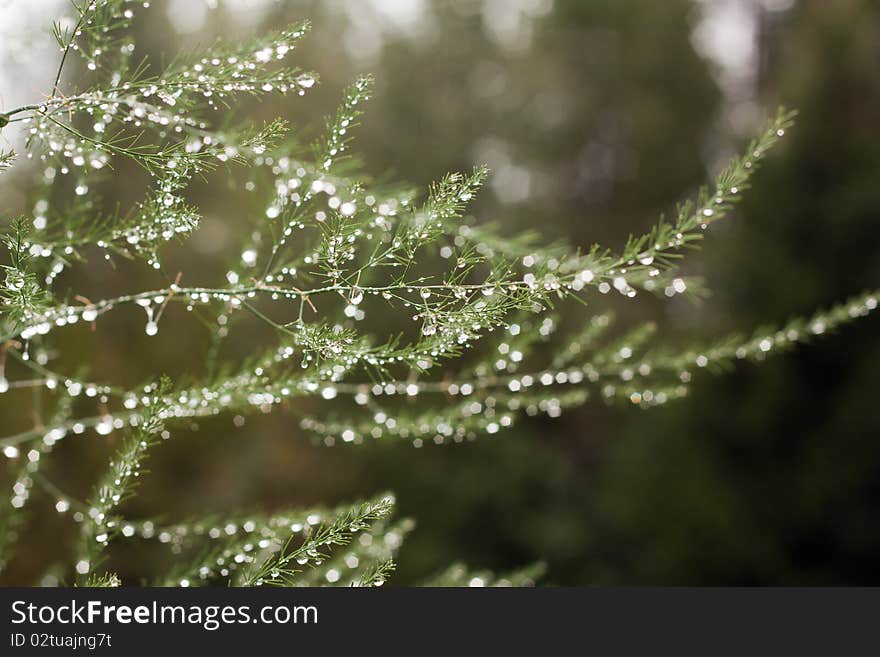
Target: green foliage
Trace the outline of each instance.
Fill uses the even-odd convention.
[[[522,413],[555,416],[593,396],[652,407],[686,395],[695,369],[719,369],[741,359],[759,360],[875,310],[878,292],[868,292],[827,311],[746,337],[732,335],[704,346],[667,344],[648,323],[612,335],[611,315],[591,310],[608,293],[634,300],[644,292],[666,297],[703,292],[701,282],[682,273],[683,255],[698,245],[704,230],[730,212],[767,154],[791,126],[794,114],[781,109],[753,143],[695,197],[643,235],[632,236],[621,249],[538,245],[533,234],[507,236],[499,225],[475,222],[467,208],[489,174],[485,168],[445,175],[423,197],[399,186],[375,183],[350,155],[352,131],[372,90],[370,77],[359,78],[347,91],[324,136],[305,149],[280,119],[254,131],[234,110],[237,97],[281,92],[303,95],[318,78],[284,63],[309,26],[305,22],[237,45],[220,44],[179,57],[157,71],[149,62],[130,65],[133,48],[124,31],[139,6],[119,0],[95,0],[74,5],[79,22],[70,32],[55,28],[63,56],[50,99],[6,113],[3,120],[28,127],[28,152],[42,167],[43,198],[33,221],[15,220],[3,236],[8,255],[0,295],[0,394],[14,388],[48,396],[52,421],[0,438],[0,445],[17,476],[10,505],[3,510],[0,544],[6,562],[33,484],[37,484],[80,524],[80,548],[73,568],[81,585],[116,585],[117,576],[97,570],[111,541],[158,539],[189,559],[160,580],[166,584],[196,585],[224,582],[240,586],[322,584],[379,585],[387,579],[410,521],[393,521],[391,495],[330,510],[291,510],[276,514],[204,519],[164,527],[157,519],[133,520],[124,513],[148,450],[187,420],[227,413],[267,412],[278,405],[301,414],[301,424],[327,445],[392,437],[415,444],[457,442],[509,428]],[[160,342],[161,319],[170,305],[182,305],[210,329],[221,367],[208,367],[200,379],[128,387],[56,370],[52,341],[55,333],[75,324],[98,324],[109,313],[146,312],[145,335]],[[170,240],[187,238],[200,224],[199,210],[185,199],[188,186],[221,164],[233,164],[260,208],[259,224],[242,236],[240,257],[213,286],[186,286],[162,265],[161,251]],[[127,433],[90,500],[76,501],[38,473],[39,462],[61,439],[93,429],[100,435]],[[92,261],[95,253],[109,261],[121,256],[144,262],[160,282],[153,288],[91,300],[55,285],[60,272]],[[129,212],[103,212],[88,187],[124,160],[133,160],[150,175],[146,199]],[[539,568],[500,577],[455,566],[431,581],[436,585],[532,585]],[[223,361],[222,341],[238,324],[268,328],[274,340],[254,345],[251,359]],[[59,89],[64,61],[72,51],[82,55],[90,72],[84,88],[64,95]],[[569,300],[591,308],[580,330],[563,333],[553,307]],[[361,328],[367,315],[391,318],[378,333]],[[222,107],[227,126],[218,130],[204,117]],[[15,365],[11,380],[5,375],[6,356]]]
[[[15,151],[7,151],[0,149],[0,173],[11,167],[16,157]],[[0,127],[3,127],[5,119],[0,119]],[[0,115],[1,116],[5,117],[5,115]]]
[[[536,564],[507,574],[497,575],[488,571],[472,571],[461,564],[453,564],[449,568],[430,579],[425,584],[426,586],[441,587],[458,587],[462,586],[481,587],[514,587],[533,586],[543,576],[545,569],[544,564]]]

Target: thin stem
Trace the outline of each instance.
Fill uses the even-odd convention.
[[[5,114],[8,118],[23,112],[40,110],[43,106],[41,105],[26,105],[14,109],[7,112]]]
[[[65,63],[70,50],[77,35],[85,20],[88,5],[86,5],[85,9],[80,10],[80,14],[79,18],[63,51],[62,57],[56,74],[51,94],[52,98],[56,95]]]
[[[65,500],[72,506],[78,510],[87,512],[89,508],[87,504],[70,495],[67,494],[42,474],[38,472],[31,475],[35,482],[47,493],[57,499],[61,499]]]
[[[417,281],[381,286],[369,286],[361,287],[349,284],[335,284],[304,290],[294,287],[270,286],[261,284],[232,288],[216,288],[196,287],[188,288],[172,287],[116,297],[90,304],[60,306],[49,311],[40,318],[34,318],[33,323],[52,318],[60,311],[66,314],[92,308],[102,314],[118,306],[156,297],[170,297],[171,301],[192,303],[194,296],[207,295],[215,300],[225,300],[236,297],[243,297],[253,294],[280,294],[289,299],[298,298],[308,301],[309,297],[321,294],[350,292],[355,288],[365,293],[394,293],[402,290],[417,289],[450,291],[457,289],[472,291],[499,288],[531,288],[530,284],[522,280],[489,282],[455,285],[445,283],[423,284]],[[15,328],[15,332],[6,336],[0,336],[0,341],[10,340],[20,334],[20,330]],[[559,279],[563,284],[572,276]]]
[[[59,127],[80,139],[100,148],[104,148],[111,152],[123,155],[131,158],[140,164],[150,172],[150,164],[157,160],[162,160],[161,156],[151,153],[146,153],[135,150],[117,146],[109,142],[94,139],[82,133],[71,126],[57,120],[48,114],[44,114],[45,118]]]

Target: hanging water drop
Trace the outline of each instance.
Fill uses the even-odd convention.
[[[6,287],[10,290],[14,292],[22,290],[25,284],[25,278],[22,273],[15,269],[9,269],[6,278]]]
[[[158,332],[158,326],[154,318],[154,314],[153,309],[148,299],[138,299],[137,303],[143,307],[144,307],[147,317],[147,321],[145,329],[146,336],[155,336]]]
[[[364,297],[364,293],[362,289],[356,286],[351,288],[349,302],[353,305],[358,305],[362,302]]]

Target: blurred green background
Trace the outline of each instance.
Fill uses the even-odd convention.
[[[644,229],[709,178],[780,103],[801,110],[797,126],[766,165],[734,217],[713,227],[689,270],[704,275],[715,294],[700,305],[678,300],[619,310],[628,319],[653,316],[669,334],[708,338],[810,312],[880,283],[880,76],[880,6],[872,0],[335,0],[238,1],[158,0],[136,25],[141,45],[156,55],[224,36],[250,34],[307,16],[315,26],[297,61],[321,73],[321,87],[307,97],[242,108],[257,117],[286,116],[297,126],[313,126],[332,110],[343,87],[359,72],[375,72],[378,86],[356,141],[368,169],[424,186],[444,173],[485,162],[493,169],[493,180],[473,209],[478,217],[580,244],[620,244],[629,233]],[[401,513],[419,522],[401,552],[395,585],[415,583],[455,560],[499,570],[545,559],[548,584],[880,584],[880,320],[873,316],[805,348],[717,377],[700,375],[689,399],[647,412],[592,403],[558,419],[527,419],[510,431],[463,445],[415,449],[406,444],[376,443],[331,449],[314,446],[284,412],[250,418],[241,430],[228,418],[202,423],[198,432],[181,432],[156,452],[133,511],[147,514],[163,508],[173,518],[213,511],[339,502],[387,490],[396,491]],[[200,333],[162,326],[163,350],[144,341],[141,316],[109,319],[96,334],[75,335],[77,355],[89,354],[98,377],[134,383],[153,371],[197,371]],[[249,212],[207,185],[194,193],[206,216],[205,227],[175,257],[187,257],[187,278],[222,273],[237,215]],[[73,531],[38,501],[26,544],[4,582],[21,583],[38,576],[52,552],[45,538]],[[86,490],[111,446],[90,447],[77,438],[60,444],[49,471],[73,490]],[[141,273],[98,265],[78,274],[81,289],[130,287]],[[162,568],[158,555],[119,551],[114,558],[123,576]],[[4,208],[28,207],[27,191],[5,186]],[[105,191],[129,201],[139,193],[120,185]],[[6,58],[4,80],[20,74]]]

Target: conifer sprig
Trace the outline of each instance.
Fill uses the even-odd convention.
[[[741,360],[758,361],[875,311],[879,291],[868,292],[830,309],[774,327],[697,344],[671,345],[652,322],[615,330],[611,313],[598,308],[607,294],[635,300],[644,292],[670,297],[704,292],[703,282],[684,271],[686,253],[698,246],[706,228],[732,211],[762,161],[791,126],[795,114],[781,109],[748,147],[695,196],[643,235],[631,236],[622,247],[544,245],[534,231],[509,236],[501,225],[478,222],[468,211],[489,173],[484,167],[445,175],[422,194],[403,185],[375,183],[352,153],[353,135],[373,88],[369,75],[352,83],[322,134],[308,146],[280,118],[254,130],[234,109],[242,97],[279,93],[302,96],[317,83],[317,75],[290,65],[291,53],[309,29],[305,22],[234,44],[221,43],[176,57],[164,67],[139,59],[127,26],[147,4],[119,0],[78,0],[72,29],[55,28],[61,57],[50,95],[0,115],[0,129],[25,128],[28,160],[40,166],[33,217],[9,219],[0,279],[0,394],[32,394],[46,410],[32,423],[3,429],[0,445],[14,482],[8,504],[0,511],[0,569],[7,563],[33,489],[51,497],[57,511],[79,522],[81,541],[69,575],[82,585],[118,586],[118,576],[99,570],[109,544],[134,539],[167,543],[177,563],[156,580],[167,585],[378,585],[387,580],[412,521],[392,519],[392,495],[340,507],[211,517],[182,522],[127,517],[125,500],[133,494],[148,448],[198,417],[287,409],[326,446],[392,437],[420,445],[470,440],[512,426],[522,414],[554,416],[593,397],[651,407],[685,396],[698,370],[720,371]],[[205,372],[191,380],[131,387],[96,380],[85,368],[66,373],[55,362],[55,334],[88,325],[100,331],[108,313],[145,313],[144,340],[163,341],[162,319],[184,308],[208,327],[212,346]],[[240,253],[218,281],[195,285],[162,269],[163,248],[199,229],[200,211],[188,198],[189,183],[219,166],[235,164],[260,212],[240,238]],[[50,481],[39,468],[60,440],[89,432],[126,433],[92,497],[82,502]],[[95,254],[104,259],[129,258],[143,262],[158,284],[91,300],[59,284],[62,271],[88,265]],[[129,209],[105,212],[93,187],[123,159],[133,160],[149,174],[144,200]],[[501,577],[455,565],[430,582],[436,585],[532,585],[537,568]],[[224,337],[260,324],[274,336],[242,360],[224,352]],[[74,54],[85,62],[84,76],[65,78]],[[580,328],[562,331],[560,318],[580,317]],[[0,152],[0,171],[15,164],[14,153]],[[207,118],[218,110],[226,117],[222,129]]]
[[[7,151],[7,150],[0,149],[0,173],[1,173],[10,168],[14,162],[16,158],[15,152],[11,150]]]
[[[389,496],[382,497],[352,507],[311,531],[298,545],[292,536],[280,546],[274,546],[268,550],[269,555],[262,558],[260,554],[252,561],[253,566],[242,572],[238,584],[242,586],[261,586],[265,585],[288,586],[296,583],[297,578],[306,566],[320,567],[328,558],[330,550],[342,546],[348,546],[356,533],[368,528],[371,523],[388,517],[393,510],[394,498]]]
[[[132,431],[132,435],[125,439],[110,462],[108,470],[98,485],[92,498],[86,503],[87,509],[86,518],[82,525],[79,557],[75,568],[81,582],[93,575],[106,547],[121,530],[121,519],[115,510],[134,494],[148,450],[159,440],[164,428],[162,417],[165,413],[165,398],[169,385],[166,379],[155,385],[145,387],[141,400],[144,411],[139,415],[137,425]]]
[[[484,587],[532,587],[543,576],[546,569],[544,564],[540,563],[505,574],[497,575],[488,570],[477,571],[469,570],[465,565],[456,563],[452,565],[445,570],[426,581],[423,585],[433,587],[457,587],[466,586],[479,588]]]

